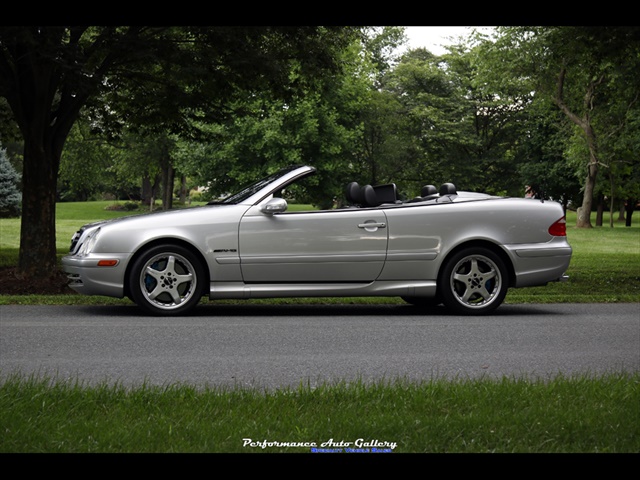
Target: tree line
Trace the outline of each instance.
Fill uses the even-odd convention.
[[[304,191],[294,192],[298,200],[328,209],[340,197],[346,182],[377,183],[395,182],[407,198],[418,194],[422,185],[452,182],[460,189],[523,197],[525,185],[532,186],[539,194],[579,209],[578,227],[591,227],[591,212],[625,210],[627,224],[640,197],[640,118],[637,99],[640,93],[640,27],[499,27],[491,37],[474,32],[439,57],[422,48],[398,53],[405,40],[403,27],[87,27],[0,27],[0,139],[22,177],[22,222],[19,269],[23,275],[48,275],[55,270],[55,202],[87,199],[103,192],[145,199],[160,198],[164,208],[171,208],[174,195],[200,185],[213,197],[228,193],[251,180],[284,165],[309,162],[320,171]]]

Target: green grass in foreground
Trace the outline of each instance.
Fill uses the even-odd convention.
[[[312,388],[307,386],[271,392],[213,388],[200,389],[178,385],[161,387],[145,386],[132,390],[117,386],[101,385],[90,387],[69,381],[11,377],[0,386],[0,452],[95,453],[137,452],[282,453],[311,453],[311,442],[320,448],[327,441],[343,442],[336,453],[348,453],[345,446],[358,447],[358,439],[396,444],[393,453],[638,453],[640,449],[640,373],[607,375],[595,378],[583,376],[542,380],[513,379],[489,380],[435,380],[418,383],[400,381],[370,384],[359,382]],[[245,439],[251,439],[252,444],[245,445]]]

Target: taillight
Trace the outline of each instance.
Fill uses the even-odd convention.
[[[566,236],[566,219],[563,215],[563,217],[559,219],[550,226],[548,230],[548,233],[553,236]]]

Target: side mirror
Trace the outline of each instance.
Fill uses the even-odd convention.
[[[276,197],[271,199],[260,207],[261,212],[268,215],[274,215],[272,214],[282,213],[286,211],[288,207],[287,201],[285,199]]]

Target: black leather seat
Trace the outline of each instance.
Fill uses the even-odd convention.
[[[437,188],[433,185],[429,184],[430,185],[424,185],[421,189],[421,195],[414,198],[409,201],[410,203],[417,202],[421,202],[438,196],[438,192]]]
[[[374,186],[368,184],[361,187],[357,182],[350,182],[345,189],[345,195],[348,203],[354,206],[369,207],[376,207],[382,204],[392,204],[399,203],[397,196],[397,189],[395,184],[389,184]]]
[[[373,187],[377,197],[379,204],[391,203],[393,204],[398,203],[397,188],[393,182],[389,184],[379,185]]]

